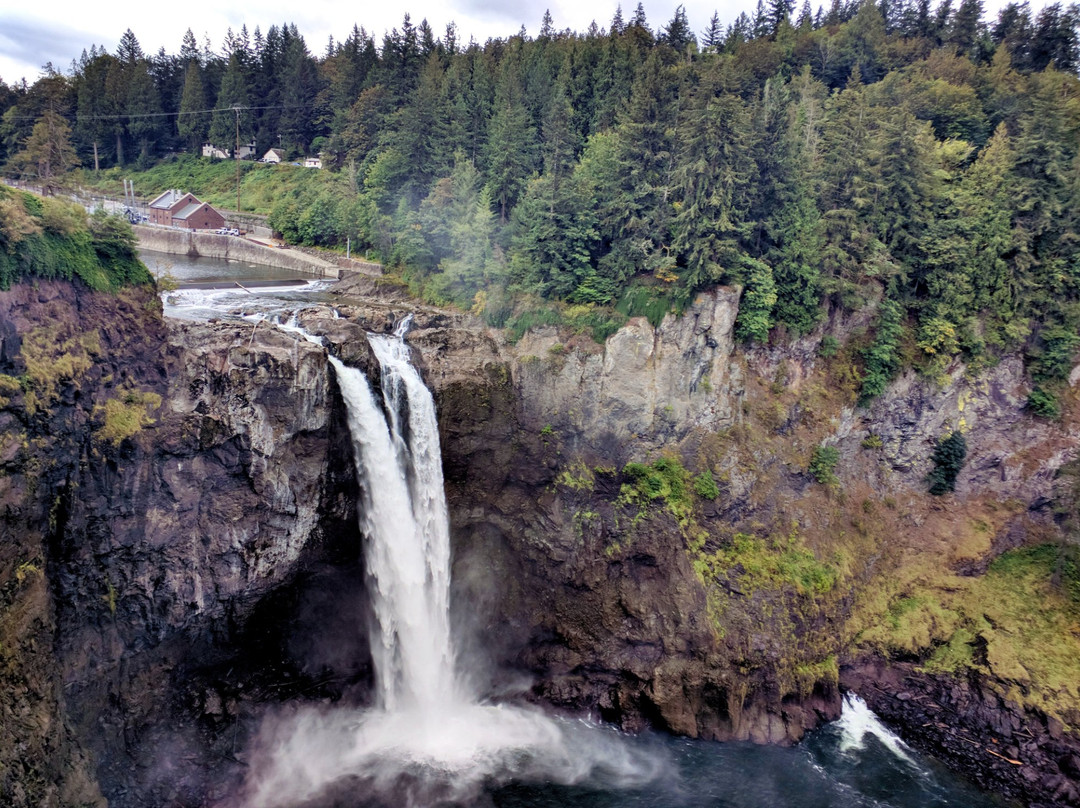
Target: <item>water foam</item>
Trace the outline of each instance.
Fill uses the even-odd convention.
[[[918,765],[909,753],[910,749],[899,737],[881,723],[877,716],[870,709],[863,699],[853,692],[844,693],[841,716],[834,724],[841,733],[839,749],[841,753],[863,749],[868,735],[875,738],[896,757],[918,769]]]

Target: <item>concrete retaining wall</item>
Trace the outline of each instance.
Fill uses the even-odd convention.
[[[252,242],[240,237],[135,225],[134,230],[141,248],[162,253],[257,263],[279,268],[289,269],[323,277],[339,277],[339,268],[291,249],[276,249]]]

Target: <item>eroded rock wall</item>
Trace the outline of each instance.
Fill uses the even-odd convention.
[[[658,329],[634,319],[601,347],[549,327],[510,345],[475,324],[420,328],[410,336],[439,400],[456,545],[454,580],[460,622],[483,649],[522,671],[534,697],[574,709],[588,709],[633,729],[649,724],[692,735],[786,743],[839,710],[839,669],[858,660],[906,658],[931,653],[966,613],[946,611],[909,652],[867,639],[868,619],[897,619],[874,602],[918,603],[933,586],[954,587],[985,573],[990,562],[1005,550],[1054,538],[1054,479],[1080,445],[1074,411],[1055,423],[1033,417],[1024,409],[1030,383],[1018,356],[976,373],[957,363],[930,377],[907,371],[869,408],[856,408],[849,355],[825,360],[816,353],[820,335],[777,348],[744,350],[731,341],[738,295],[719,289],[696,300],[687,319],[667,318]],[[669,456],[679,459],[692,474],[708,470],[719,486],[717,499],[696,500],[691,518],[681,518],[658,499],[643,507],[627,499],[624,464]],[[1026,789],[1045,801],[1076,788],[1068,767],[1043,766],[1045,755],[1025,759],[1023,767],[992,760],[1017,794]],[[956,430],[965,434],[969,451],[952,496],[930,497],[925,479],[936,442]],[[1061,723],[1057,746],[1080,749],[1077,737],[1033,698],[1020,731],[1041,737]],[[965,669],[1000,707],[1016,683],[978,662],[980,635],[974,635],[975,668]],[[807,470],[814,448],[834,444],[839,452],[835,483],[823,486]],[[788,581],[775,566],[754,573],[743,564],[810,564]],[[859,322],[840,324],[839,337],[857,341]],[[748,557],[731,549],[745,545],[761,551]],[[1020,687],[1040,687],[1030,676]]]

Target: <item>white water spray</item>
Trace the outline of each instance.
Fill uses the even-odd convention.
[[[267,808],[301,805],[349,782],[350,795],[387,804],[425,806],[468,801],[489,784],[513,780],[573,783],[587,780],[610,787],[642,785],[657,776],[663,763],[627,748],[617,733],[587,722],[553,719],[535,708],[485,703],[458,679],[449,623],[450,544],[437,425],[432,397],[410,361],[404,334],[408,319],[392,337],[372,335],[368,340],[381,366],[382,409],[363,373],[330,356],[346,406],[357,471],[364,492],[359,515],[377,630],[371,644],[377,682],[377,708],[371,711],[306,709],[265,720],[252,752],[246,805]],[[317,342],[291,322],[285,327]]]
[[[841,731],[841,739],[839,749],[841,753],[863,749],[867,735],[873,736],[899,759],[918,769],[918,765],[909,753],[909,749],[905,743],[879,720],[862,698],[852,692],[844,693],[841,716],[834,725]]]

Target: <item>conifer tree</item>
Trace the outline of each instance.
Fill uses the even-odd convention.
[[[499,210],[500,221],[506,222],[512,208],[524,189],[527,180],[535,166],[536,136],[530,116],[522,100],[522,87],[517,69],[512,65],[506,65],[500,80],[495,109],[489,128],[487,144],[484,151],[488,189]]]
[[[201,144],[208,136],[208,126],[206,113],[207,105],[201,67],[196,59],[192,58],[187,63],[183,88],[177,120],[178,132],[188,150],[197,154]]]
[[[54,110],[46,109],[42,116],[36,121],[30,135],[25,142],[21,151],[14,156],[12,163],[26,176],[34,178],[47,187],[53,178],[63,174],[78,165],[79,161],[71,142],[71,129],[64,117]]]
[[[234,52],[229,59],[216,100],[217,111],[213,115],[209,131],[210,143],[227,153],[231,153],[237,137],[237,117],[239,117],[239,138],[241,143],[248,143],[253,134],[252,119],[250,109],[251,103],[247,79],[247,74],[239,53]]]
[[[718,12],[714,11],[707,29],[702,32],[702,51],[716,53],[723,43],[723,32],[720,23]]]
[[[678,149],[673,191],[677,209],[672,224],[673,237],[671,247],[686,268],[685,284],[692,289],[720,279],[725,269],[733,266],[739,253],[739,243],[746,230],[746,193],[753,170],[753,159],[747,144],[749,121],[744,104],[724,86],[724,78],[720,67],[710,70],[680,121]]]

